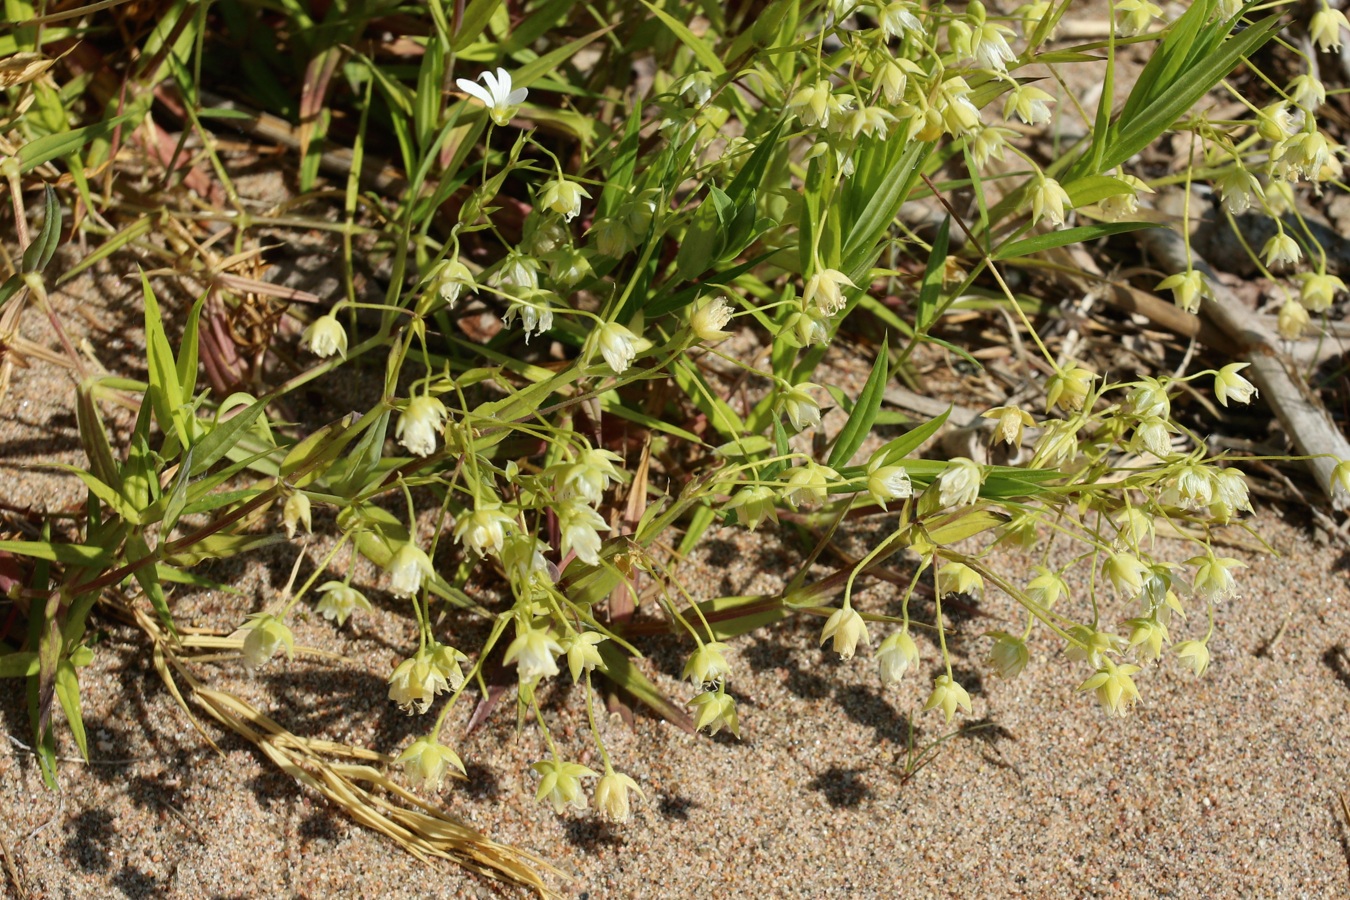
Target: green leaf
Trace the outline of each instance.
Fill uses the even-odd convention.
[[[215,425],[200,439],[193,446],[192,458],[189,462],[190,474],[194,477],[203,473],[235,446],[265,408],[265,402],[258,400],[228,419]]]
[[[78,678],[75,668],[69,660],[63,660],[58,664],[55,683],[56,694],[65,713],[72,735],[83,758],[87,761],[89,758],[86,733],[82,717]]]
[[[10,653],[0,657],[0,678],[21,678],[36,675],[39,669],[38,653],[25,651]]]
[[[165,627],[172,634],[177,634],[164,590],[158,575],[158,564],[153,565],[142,565],[134,570],[133,576],[151,603]],[[140,531],[133,531],[126,539],[125,552],[129,562],[139,562],[151,555],[151,551]]]
[[[926,266],[917,302],[915,330],[921,333],[926,333],[937,319],[938,305],[948,253],[951,218],[949,214],[943,220],[936,233]]]
[[[173,351],[165,329],[158,303],[148,278],[142,269],[140,273],[145,311],[145,334],[151,403],[161,430],[166,434],[175,434],[182,446],[189,446],[189,437],[180,417],[184,400]]]
[[[828,461],[830,468],[837,468],[847,464],[869,435],[880,407],[889,379],[889,355],[888,342],[883,340],[870,374],[855,403],[852,412],[840,433]]]
[[[951,412],[950,408],[945,412],[899,437],[888,442],[879,449],[878,453],[882,455],[884,465],[894,465],[916,450],[924,443],[936,434],[939,429],[945,424]]]
[[[106,565],[112,557],[112,550],[91,545],[56,543],[40,541],[0,540],[0,551],[32,558],[71,565],[98,567]]]
[[[993,255],[993,260],[1000,261],[1022,257],[1049,249],[1088,241],[1107,236],[1153,227],[1160,227],[1156,223],[1144,222],[1118,222],[1075,227],[1041,234],[1034,237],[1007,243],[996,249]]]
[[[21,173],[26,173],[47,162],[65,156],[78,150],[91,141],[108,135],[119,125],[131,118],[131,115],[121,115],[91,125],[65,132],[43,136],[26,144],[20,148],[17,155],[20,161]]]
[[[176,374],[184,397],[191,397],[195,392],[198,373],[199,343],[199,325],[200,315],[209,292],[204,292],[192,306],[185,324],[176,363]]]
[[[22,271],[26,273],[40,272],[44,270],[59,245],[62,217],[55,189],[47,183],[44,187],[44,221],[42,229],[24,253],[22,259]]]
[[[634,666],[631,658],[613,641],[605,641],[595,646],[603,662],[605,675],[611,682],[673,724],[690,734],[695,732],[694,721],[681,709],[672,702]]]
[[[695,35],[686,25],[663,10],[646,1],[642,0],[643,4],[684,44],[691,50],[699,63],[716,77],[720,77],[726,74],[726,68],[707,42]]]

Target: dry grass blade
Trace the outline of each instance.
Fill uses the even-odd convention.
[[[143,610],[112,604],[122,616],[132,621],[152,640],[156,670],[204,740],[219,752],[191,712],[169,666],[187,685],[192,699],[223,727],[254,744],[268,759],[300,783],[315,790],[358,823],[388,837],[420,860],[443,859],[485,876],[530,889],[539,897],[555,896],[542,879],[541,871],[565,878],[565,874],[533,854],[494,841],[473,828],[430,805],[387,778],[380,770],[370,765],[337,761],[343,758],[389,765],[393,759],[376,751],[334,742],[300,737],[237,696],[207,686],[188,669],[185,663],[202,659],[183,654],[189,643],[201,646],[219,646],[228,639],[176,638],[163,630],[157,621]],[[389,795],[397,797],[400,803],[391,802]]]

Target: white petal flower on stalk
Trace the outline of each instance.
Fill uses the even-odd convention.
[[[882,108],[874,106],[863,106],[849,112],[847,118],[849,136],[855,139],[864,134],[869,137],[883,139],[887,137],[890,127],[896,120],[895,116]]]
[[[599,353],[615,375],[622,375],[631,365],[637,353],[644,349],[647,343],[627,328],[614,322],[607,322],[593,330],[587,342],[587,354]]]
[[[1115,4],[1116,18],[1116,32],[1119,37],[1130,37],[1141,34],[1149,28],[1153,21],[1163,16],[1162,8],[1147,0],[1120,0]]]
[[[284,650],[288,658],[293,654],[294,641],[290,630],[278,616],[264,613],[249,616],[243,628],[231,637],[243,636],[241,651],[243,662],[248,669],[256,669],[268,661],[280,651]]]
[[[719,296],[703,302],[693,312],[690,318],[690,328],[702,343],[714,344],[731,337],[732,333],[724,330],[733,315],[733,310],[724,298]]]
[[[287,499],[283,509],[283,522],[288,538],[293,538],[298,528],[302,526],[306,533],[312,534],[312,519],[311,502],[307,494],[303,492],[295,492]]]
[[[833,470],[812,461],[806,463],[791,470],[784,492],[784,500],[795,508],[800,505],[818,505],[824,503],[828,494],[829,482],[839,477]]]
[[[1293,341],[1302,337],[1310,323],[1310,318],[1307,308],[1301,303],[1295,300],[1288,300],[1282,304],[1277,317],[1277,330],[1282,339]]]
[[[888,39],[904,38],[909,32],[918,35],[923,33],[922,25],[914,13],[914,4],[910,2],[895,1],[879,6],[879,24],[883,34]]]
[[[598,506],[609,486],[622,480],[622,473],[615,463],[622,464],[623,458],[612,451],[592,448],[587,445],[578,453],[575,461],[560,463],[550,467],[545,473],[552,476],[557,499],[579,498],[593,506]]]
[[[460,517],[455,526],[453,534],[456,541],[480,556],[499,555],[506,540],[506,531],[515,523],[511,515],[501,509],[500,504],[493,502],[484,502],[471,513]]]
[[[788,99],[787,108],[798,116],[804,125],[813,126],[828,127],[832,108],[834,106],[831,86],[828,81],[822,80],[799,89]]]
[[[1342,43],[1341,30],[1350,29],[1350,24],[1342,11],[1331,7],[1323,0],[1322,8],[1312,16],[1308,29],[1310,37],[1322,52],[1340,51]]]
[[[509,580],[519,589],[527,588],[537,577],[549,575],[549,564],[544,554],[548,546],[534,536],[522,534],[514,534],[507,537],[500,554],[500,559]]]
[[[605,635],[594,631],[587,631],[569,635],[559,642],[563,652],[567,658],[569,671],[573,678],[574,684],[578,682],[583,672],[588,672],[598,668],[604,671],[605,665],[597,648],[599,644],[607,639]]]
[[[1236,588],[1236,583],[1230,569],[1247,567],[1245,563],[1233,558],[1217,557],[1211,552],[1206,555],[1193,558],[1187,561],[1188,565],[1196,566],[1197,570],[1193,582],[1195,593],[1202,599],[1210,602],[1222,599],[1233,593]]]
[[[356,609],[370,611],[372,607],[368,599],[360,592],[345,583],[337,581],[328,581],[316,589],[322,596],[316,606],[317,611],[327,619],[335,621],[340,627]]]
[[[1046,609],[1051,609],[1059,599],[1068,595],[1068,587],[1061,574],[1041,565],[1037,565],[1032,567],[1036,575],[1027,585],[1025,592],[1029,599]]]
[[[1350,496],[1350,459],[1339,461],[1333,470],[1331,481],[1331,490],[1334,492],[1338,490]]]
[[[865,621],[851,606],[845,606],[832,613],[823,629],[820,641],[820,645],[833,638],[833,648],[843,660],[852,659],[859,641],[865,646],[870,643]]]
[[[847,301],[842,292],[842,286],[857,288],[848,276],[836,269],[827,268],[818,271],[808,278],[804,287],[802,301],[805,306],[817,308],[827,316],[832,316],[845,308]]]
[[[1309,312],[1324,312],[1332,306],[1337,295],[1347,290],[1345,282],[1337,276],[1321,272],[1317,273],[1303,273],[1299,275],[1300,287],[1300,302]]]
[[[599,513],[578,499],[561,500],[555,507],[561,536],[561,548],[564,555],[573,551],[582,562],[597,566],[602,542],[598,532],[609,531],[609,527]]]
[[[968,458],[958,457],[951,460],[937,479],[940,505],[944,508],[954,508],[971,505],[977,501],[984,478],[984,472],[981,466]]]
[[[465,290],[473,290],[477,287],[471,270],[458,259],[443,260],[433,271],[429,282],[442,301],[453,308]]]
[[[301,345],[310,352],[322,358],[330,357],[336,353],[345,359],[348,343],[346,331],[333,315],[326,314],[313,321],[301,335]]]
[[[1078,687],[1078,691],[1095,691],[1099,701],[1109,715],[1124,717],[1140,696],[1131,676],[1140,671],[1140,666],[1128,664],[1116,664],[1108,659],[1103,659],[1097,673],[1085,681]]]
[[[629,819],[630,811],[629,791],[633,791],[645,801],[645,796],[634,780],[629,776],[609,769],[596,785],[594,793],[594,804],[596,809],[602,811],[614,821],[622,823]]]
[[[898,683],[908,669],[919,664],[919,652],[917,646],[906,630],[889,635],[879,647],[876,654],[880,679],[885,686]]]
[[[400,415],[395,428],[395,435],[399,443],[415,456],[426,457],[436,451],[437,437],[443,430],[448,414],[445,405],[437,398],[424,394],[411,399]]]
[[[1119,593],[1128,597],[1135,597],[1142,590],[1144,577],[1148,570],[1147,566],[1137,558],[1127,553],[1118,553],[1112,555],[1103,566],[1103,573]]]
[[[390,675],[388,697],[408,713],[414,710],[419,714],[425,714],[437,694],[451,690],[446,674],[432,664],[430,656],[423,650],[401,662]]]
[[[396,596],[407,598],[415,596],[419,590],[424,579],[434,575],[434,569],[427,554],[410,541],[403,544],[393,556],[387,566],[389,577],[389,590]]]
[[[503,659],[504,664],[516,663],[519,680],[523,683],[532,682],[542,677],[550,677],[560,673],[555,658],[563,652],[563,648],[547,627],[518,626],[517,635],[507,649]]]
[[[1238,373],[1244,368],[1248,367],[1250,363],[1234,363],[1223,367],[1216,375],[1214,390],[1216,398],[1223,406],[1227,407],[1229,399],[1241,404],[1247,404],[1258,392],[1256,387]]]
[[[1014,115],[1028,125],[1037,125],[1049,122],[1053,116],[1049,105],[1056,101],[1051,94],[1032,85],[1017,84],[1005,97],[1002,116],[1010,121]]]
[[[512,325],[518,316],[522,324],[527,345],[532,334],[541,334],[552,329],[554,320],[554,315],[544,292],[538,292],[529,300],[513,299],[502,319],[508,325]]]
[[[712,683],[721,683],[727,678],[731,671],[724,654],[728,646],[722,642],[709,641],[704,643],[691,654],[683,669],[681,677],[688,680],[696,686]]]
[[[583,198],[590,199],[591,195],[580,184],[564,179],[556,179],[547,183],[540,193],[539,201],[541,206],[563,216],[567,222],[571,222],[581,212],[581,202]]]
[[[695,718],[696,730],[709,729],[709,734],[714,736],[724,727],[739,739],[739,727],[738,714],[734,698],[726,694],[720,685],[716,690],[703,693],[694,698],[691,703],[697,710]]]
[[[1014,678],[1024,670],[1029,661],[1029,650],[1024,639],[1001,631],[989,632],[989,636],[995,638],[989,653],[988,662],[1001,678],[1008,679]]]
[[[542,777],[536,796],[537,801],[550,800],[556,813],[561,814],[566,807],[570,805],[578,809],[586,809],[588,799],[581,789],[580,778],[598,776],[596,772],[582,765],[557,759],[534,763],[531,767]]]
[[[1056,179],[1041,176],[1031,193],[1032,223],[1038,222],[1043,218],[1056,227],[1064,226],[1066,210],[1072,209],[1072,203],[1067,193]]]
[[[1306,73],[1292,79],[1286,91],[1296,105],[1310,112],[1316,112],[1326,101],[1326,89],[1324,84],[1310,73]]]
[[[1235,163],[1232,168],[1216,178],[1215,183],[1220,192],[1225,209],[1237,216],[1251,208],[1253,200],[1263,197],[1263,193],[1259,181],[1247,168],[1239,163]]]
[[[498,67],[495,74],[486,70],[480,74],[484,87],[468,79],[457,79],[456,84],[461,90],[479,100],[486,106],[493,121],[499,126],[506,126],[527,97],[528,91],[524,88],[512,89],[512,77],[504,68]]]
[[[867,490],[872,499],[885,510],[887,503],[912,496],[913,490],[911,479],[906,469],[899,465],[884,465],[884,455],[878,454],[869,462],[867,470]]]
[[[1293,237],[1281,230],[1275,235],[1268,239],[1263,248],[1262,253],[1267,266],[1273,269],[1286,265],[1296,265],[1302,256],[1302,251],[1297,242]]]
[[[956,593],[974,596],[983,592],[984,584],[982,576],[974,569],[962,563],[950,562],[943,565],[936,573],[937,589],[940,596]]]
[[[925,712],[934,709],[941,709],[945,716],[947,723],[951,722],[958,707],[964,710],[967,715],[971,714],[972,709],[970,696],[966,690],[949,675],[944,674],[935,678],[934,687],[923,708]]]
[[[777,496],[771,488],[765,485],[743,487],[723,506],[724,510],[735,511],[738,523],[753,531],[767,519],[777,524],[776,504]]]
[[[405,776],[425,789],[436,789],[451,767],[466,776],[466,770],[459,756],[450,748],[437,742],[432,735],[418,738],[395,759],[395,764],[403,765]]]
[[[821,423],[821,410],[810,391],[819,389],[818,385],[808,382],[802,382],[783,392],[779,401],[783,410],[797,432],[809,428],[818,428]]]
[[[1201,306],[1201,298],[1209,295],[1209,289],[1201,272],[1193,269],[1183,273],[1177,273],[1167,277],[1156,285],[1156,289],[1172,290],[1176,306],[1187,313],[1198,313]]]
[[[1210,660],[1210,654],[1205,642],[1191,640],[1178,643],[1172,649],[1183,663],[1192,670],[1197,677],[1202,676],[1208,667]]]

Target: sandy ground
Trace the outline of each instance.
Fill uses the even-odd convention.
[[[509,703],[479,731],[464,737],[468,707],[454,715],[445,735],[469,764],[471,781],[444,788],[438,800],[492,837],[537,852],[574,876],[549,882],[560,894],[577,898],[722,896],[1330,897],[1350,894],[1350,835],[1338,797],[1350,788],[1350,554],[1317,543],[1311,527],[1268,508],[1254,522],[1280,555],[1234,551],[1249,563],[1239,596],[1219,608],[1212,668],[1199,681],[1169,661],[1138,676],[1145,699],[1127,720],[1108,719],[1076,686],[1087,673],[1038,636],[1029,670],[1010,682],[988,676],[982,632],[1007,625],[1010,603],[990,596],[983,617],[962,620],[953,645],[960,678],[974,695],[974,714],[925,768],[906,778],[909,753],[951,733],[934,714],[918,713],[938,656],[925,637],[922,671],[888,692],[879,687],[870,653],[844,664],[815,646],[819,620],[802,619],[733,642],[734,692],[740,703],[743,739],[695,737],[642,713],[631,728],[615,715],[600,726],[617,766],[637,779],[647,797],[627,825],[609,825],[586,813],[557,816],[536,801],[528,764],[544,756],[536,731],[518,737]],[[516,893],[446,865],[423,865],[280,773],[252,746],[207,724],[225,756],[208,750],[160,684],[138,631],[100,620],[96,663],[80,676],[93,759],[85,765],[63,731],[61,792],[44,789],[31,754],[23,690],[12,680],[0,694],[0,833],[11,868],[0,877],[10,894],[25,897],[493,896]],[[402,715],[386,700],[384,679],[414,636],[407,617],[392,600],[378,594],[377,610],[340,631],[314,615],[296,622],[297,641],[343,653],[347,664],[299,660],[250,675],[236,662],[200,667],[203,676],[259,705],[293,731],[398,752],[426,723]],[[31,467],[42,461],[81,461],[67,398],[71,381],[48,366],[18,372],[0,415],[0,498],[61,508],[82,498],[75,480]],[[773,591],[799,552],[772,533],[715,532],[691,573],[695,597]],[[182,592],[174,602],[179,621],[230,630],[280,588],[296,547],[206,572],[240,592]],[[70,321],[84,321],[109,369],[135,373],[136,348],[127,344],[119,301],[127,286],[113,278],[83,280],[56,298]],[[548,695],[545,714],[566,751],[582,754],[585,714],[576,692]],[[678,648],[650,640],[645,670],[674,698],[688,699]],[[894,610],[894,589],[874,586],[858,598],[863,609]],[[100,292],[111,300],[81,319],[73,315],[78,297]],[[1028,561],[1008,555],[999,564],[1011,574],[1025,571]],[[452,619],[461,635],[477,626]]]

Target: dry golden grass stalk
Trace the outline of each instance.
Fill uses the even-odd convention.
[[[382,770],[393,758],[369,749],[297,736],[238,696],[206,686],[186,665],[237,657],[243,640],[204,634],[173,635],[165,631],[150,612],[107,599],[120,617],[134,623],[152,640],[155,669],[203,739],[220,752],[192,713],[174,673],[187,685],[190,697],[223,727],[254,744],[267,758],[297,781],[317,791],[356,822],[390,838],[419,859],[429,863],[433,857],[447,860],[480,874],[529,889],[542,898],[555,896],[540,874],[566,875],[535,855],[492,840],[475,829],[427,803],[389,779]],[[335,655],[297,646],[296,652],[331,657]]]

